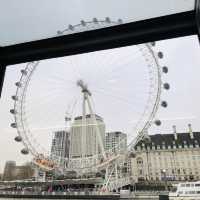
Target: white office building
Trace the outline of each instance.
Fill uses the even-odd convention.
[[[87,115],[86,116],[85,125],[84,127],[83,125],[83,121],[82,116],[79,116],[75,118],[73,123],[71,127],[70,136],[70,157],[72,158],[76,158],[83,157],[81,156],[87,157],[101,153],[100,142],[99,140],[100,138],[104,148],[105,146],[105,125],[102,118],[96,114],[95,117],[96,118],[95,122],[90,114],[89,114]],[[85,136],[83,134],[83,130],[85,126]],[[98,135],[99,133],[100,137]]]

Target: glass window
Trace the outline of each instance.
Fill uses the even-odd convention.
[[[185,184],[181,184],[181,187],[185,187]]]
[[[190,184],[186,184],[186,187],[190,187]]]
[[[102,117],[101,122],[103,132],[120,130],[125,133],[129,144],[136,138],[132,131],[133,125],[138,114],[143,114],[144,99],[148,99],[151,77],[144,74],[152,74],[152,68],[148,68],[152,62],[151,56],[144,57],[149,51],[143,52],[144,48],[139,45],[79,55],[41,61],[32,75],[29,87],[23,91],[27,92],[26,101],[21,103],[27,110],[28,115],[24,116],[23,122],[27,122],[30,127],[31,135],[27,131],[29,141],[25,136],[24,138],[31,149],[33,145],[43,153],[41,146],[45,148],[45,153],[51,151],[52,139],[52,134],[55,130],[65,128],[78,128],[74,131],[78,136],[81,131],[81,119],[78,124],[72,124],[81,118],[74,119],[82,115],[83,97],[82,99],[83,88],[88,92],[87,88],[91,88],[92,98],[91,105],[95,106],[95,110]],[[150,46],[156,56],[160,49],[167,51],[163,58],[159,60],[159,69],[162,74],[162,84],[169,81],[173,88],[171,91],[162,91],[162,99],[169,99],[170,104],[169,108],[164,109],[159,107],[158,112],[163,119],[170,119],[161,121],[163,126],[157,126],[153,124],[149,129],[149,133],[160,133],[171,134],[171,119],[178,124],[180,128],[180,131],[185,130],[185,125],[186,121],[180,120],[180,116],[198,116],[199,111],[198,107],[200,99],[197,93],[200,83],[199,76],[200,72],[199,68],[200,64],[199,53],[200,48],[197,37],[185,37],[157,42],[155,46]],[[10,122],[14,122],[14,118],[9,111],[19,99],[10,97],[16,94],[17,90],[22,87],[22,82],[18,83],[21,75],[27,76],[28,71],[24,70],[27,64],[22,64],[8,67],[7,69],[0,107],[0,130],[1,134],[0,145],[7,153],[0,152],[1,160],[1,164],[0,168],[3,171],[6,160],[15,160],[20,163],[27,161],[31,161],[33,157],[31,153],[26,157],[19,153],[24,147],[22,143],[15,143],[12,137],[18,134],[16,128],[10,127]],[[90,145],[84,146],[88,148],[93,145],[94,136],[85,141]],[[191,120],[199,130],[200,128],[198,120],[192,118]],[[136,157],[136,164],[144,164],[143,160]],[[74,121],[65,121],[65,115],[72,117]],[[155,160],[152,160],[153,164],[161,158],[157,152]],[[173,169],[171,174],[180,174],[182,170],[175,171]],[[91,151],[98,151],[97,145],[94,145]],[[178,157],[175,156],[172,163],[173,168]],[[168,74],[163,66],[170,66]],[[77,151],[80,151],[81,145],[75,145]],[[76,137],[77,144],[81,137]],[[62,149],[58,147],[55,151],[58,152]],[[23,99],[23,92],[19,96]],[[112,146],[112,139],[110,145],[105,146]],[[58,144],[53,141],[53,145]],[[11,143],[13,148],[9,148]],[[137,156],[141,156],[139,151]],[[157,178],[160,174],[156,173]],[[27,142],[31,141],[31,145]],[[138,173],[142,173],[141,169]]]
[[[55,0],[50,1],[46,0],[41,1],[43,2],[22,0],[18,1],[7,0],[1,2],[0,13],[0,26],[2,31],[0,37],[0,46],[3,46],[52,37],[56,35],[58,31],[62,31],[68,28],[69,24],[75,25],[81,23],[84,25],[84,21],[91,21],[94,17],[100,21],[109,16],[111,21],[118,21],[119,18],[123,19],[124,23],[137,21],[156,17],[178,13],[193,10],[194,8],[194,0],[169,0],[161,2],[160,0],[154,0],[153,2],[144,0],[117,0],[103,0],[99,1],[95,0],[87,0],[83,1],[79,0],[59,0],[59,3]],[[99,27],[94,25],[93,29],[97,29]],[[111,27],[112,23],[111,23],[106,25]],[[83,28],[78,31],[85,31]],[[71,33],[73,33],[72,29]]]

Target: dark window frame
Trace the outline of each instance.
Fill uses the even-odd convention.
[[[195,10],[159,17],[135,22],[133,22],[105,28],[67,35],[45,39],[13,45],[2,47],[0,47],[0,96],[6,69],[5,66],[34,61],[79,54],[102,50],[115,48],[138,44],[185,36],[200,34],[200,0],[196,0],[196,6]]]

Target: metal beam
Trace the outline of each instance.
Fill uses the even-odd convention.
[[[154,41],[197,34],[197,27],[195,17],[195,10],[191,11],[175,14],[156,18],[114,26],[96,30],[89,31],[68,35],[35,41],[26,43],[3,47],[0,50],[0,63],[4,63],[5,65],[9,65],[26,62],[45,59],[66,56],[113,48],[121,47],[125,46]]]
[[[1,65],[0,63],[0,99],[1,97],[2,91],[4,79],[6,70],[6,66],[5,65]]]
[[[196,21],[198,33],[199,40],[200,42],[200,0],[196,0],[195,6],[196,12]]]

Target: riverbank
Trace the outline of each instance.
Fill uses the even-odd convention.
[[[142,192],[130,193],[129,195],[115,194],[97,193],[99,194],[91,193],[87,194],[84,192],[55,192],[50,193],[48,192],[35,193],[33,192],[15,192],[9,191],[11,192],[6,191],[8,192],[1,192],[0,194],[0,198],[9,199],[9,198],[22,199],[82,199],[93,200],[97,199],[104,200],[123,200],[121,199],[128,200],[165,200],[169,199],[167,194],[162,194],[155,192]]]

